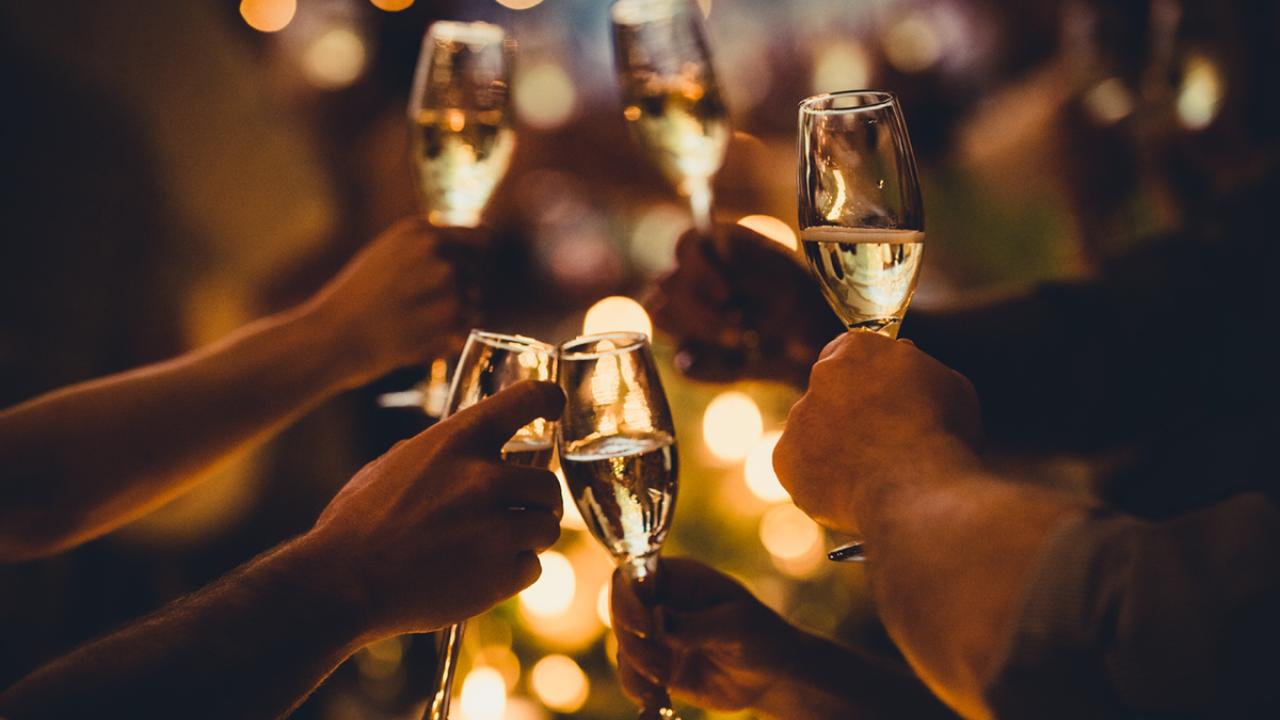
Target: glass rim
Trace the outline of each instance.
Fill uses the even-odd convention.
[[[437,20],[429,26],[424,36],[424,43],[431,40],[455,43],[460,42],[470,45],[482,45],[506,43],[506,31],[502,26],[482,21],[471,21]]]
[[[689,0],[618,0],[610,9],[610,21],[616,25],[635,26],[670,20],[676,17],[683,10],[687,11]]]
[[[468,335],[468,342],[473,339],[483,343],[488,346],[513,351],[540,350],[553,355],[557,352],[556,346],[533,338],[521,335],[499,333],[478,329],[472,329]]]
[[[649,336],[644,333],[634,332],[608,332],[578,337],[562,344],[559,349],[559,357],[561,361],[570,360],[586,360],[597,359],[629,353],[641,348],[648,347],[650,343]],[[617,345],[611,349],[590,351],[577,351],[572,348],[590,344],[623,339],[625,344]]]
[[[889,91],[873,89],[855,89],[819,94],[805,98],[799,105],[801,112],[811,114],[827,114],[865,112],[882,109],[899,105],[897,95]],[[872,102],[851,107],[838,108],[834,107],[819,107],[825,103],[860,96],[865,96],[873,98]]]

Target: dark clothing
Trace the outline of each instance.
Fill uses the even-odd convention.
[[[1001,717],[1036,718],[1183,717],[1280,717],[1280,454],[1280,343],[1271,337],[1280,315],[1279,244],[1270,222],[1280,195],[1280,177],[1274,174],[1251,192],[1239,194],[1211,214],[1216,220],[1181,236],[1154,241],[1106,266],[1092,282],[1051,284],[1019,302],[941,317],[918,316],[906,331],[921,347],[971,378],[984,404],[984,417],[994,441],[1006,447],[1096,453],[1124,460],[1101,492],[1112,509],[1059,530],[1042,558],[1003,668],[990,682],[989,701]]]

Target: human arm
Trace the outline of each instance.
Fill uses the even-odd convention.
[[[619,642],[619,671],[625,691],[634,698],[644,699],[656,685],[666,685],[677,698],[704,708],[730,712],[749,709],[770,718],[842,719],[852,717],[952,717],[949,713],[906,668],[851,650],[791,626],[732,579],[688,558],[663,559],[659,607],[647,608],[620,572],[614,575],[611,604],[613,623]]]
[[[327,507],[313,529],[201,591],[51,663],[0,694],[0,715],[15,720],[88,716],[152,718],[272,718],[286,715],[341,661],[367,643],[401,633],[430,631],[479,613],[534,581],[541,570],[535,553],[552,545],[559,535],[560,497],[558,481],[549,471],[502,464],[499,450],[516,430],[535,417],[558,417],[564,398],[554,385],[526,382],[466,410],[403,443],[361,470]]]
[[[986,469],[975,449],[981,431],[976,401],[965,379],[908,344],[853,332],[830,345],[814,369],[809,392],[794,409],[773,459],[780,478],[799,506],[827,526],[865,537],[873,592],[886,627],[911,664],[939,695],[965,716],[1105,717],[1230,705],[1234,698],[1255,700],[1273,684],[1240,682],[1256,674],[1249,649],[1278,642],[1276,623],[1263,608],[1276,606],[1280,533],[1276,511],[1257,495],[1156,525],[1106,511],[1089,499],[1001,477]]]
[[[0,561],[16,561],[53,553],[107,532],[176,497],[222,460],[259,442],[336,391],[359,385],[392,369],[427,358],[457,342],[461,315],[449,265],[440,258],[439,241],[418,221],[404,221],[377,238],[313,298],[298,307],[258,321],[209,346],[165,362],[58,390],[0,413]]]

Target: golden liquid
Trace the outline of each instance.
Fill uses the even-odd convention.
[[[504,462],[514,465],[547,469],[550,465],[554,450],[551,441],[512,440],[502,448],[501,455]]]
[[[676,500],[678,463],[674,440],[670,435],[661,432],[640,436],[615,436],[585,439],[562,449],[561,464],[569,488],[590,531],[617,558],[627,560],[646,557],[658,551],[668,531]]]
[[[726,110],[717,88],[694,82],[683,82],[675,85],[631,84],[624,79],[624,115],[637,141],[657,164],[667,178],[686,194],[693,192],[693,185],[708,184],[722,164],[730,136],[730,130]]]
[[[924,249],[924,233],[919,231],[822,227],[804,230],[801,235],[805,255],[827,301],[847,327],[874,330],[894,337],[914,293]]]
[[[454,109],[422,109],[414,119],[411,138],[411,156],[416,172],[421,199],[429,220],[436,225],[474,226],[479,224],[480,215],[509,166],[515,143],[515,135],[501,110],[473,111]]]

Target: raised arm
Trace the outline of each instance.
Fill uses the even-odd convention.
[[[1107,512],[1085,498],[995,476],[985,470],[975,450],[980,418],[972,390],[965,379],[909,345],[866,334],[850,334],[829,345],[813,373],[809,392],[793,410],[774,457],[779,476],[800,506],[829,528],[863,535],[868,545],[872,586],[883,621],[906,657],[940,697],[969,717],[1126,717],[1182,711],[1199,712],[1276,701],[1273,682],[1255,681],[1276,668],[1260,650],[1280,642],[1280,627],[1270,610],[1280,601],[1280,512],[1260,495],[1242,496],[1192,515],[1154,524]]]
[[[79,717],[184,718],[274,718],[287,714],[344,659],[368,642],[402,633],[430,631],[481,612],[533,582],[541,572],[536,552],[552,545],[559,535],[560,493],[557,478],[549,471],[505,465],[499,458],[500,448],[518,428],[536,417],[558,417],[564,397],[553,384],[524,383],[468,409],[397,447],[359,472],[331,503],[311,531],[254,561],[206,589],[166,607],[150,617],[85,646],[43,668],[0,694],[0,715],[14,720]]]
[[[356,386],[394,368],[432,357],[458,341],[460,309],[448,264],[439,258],[438,239],[418,221],[404,221],[377,238],[316,296],[299,307],[252,323],[218,342],[169,361],[59,390],[0,412],[0,563],[54,553],[109,531],[181,494],[220,461],[259,442],[336,391]]]

